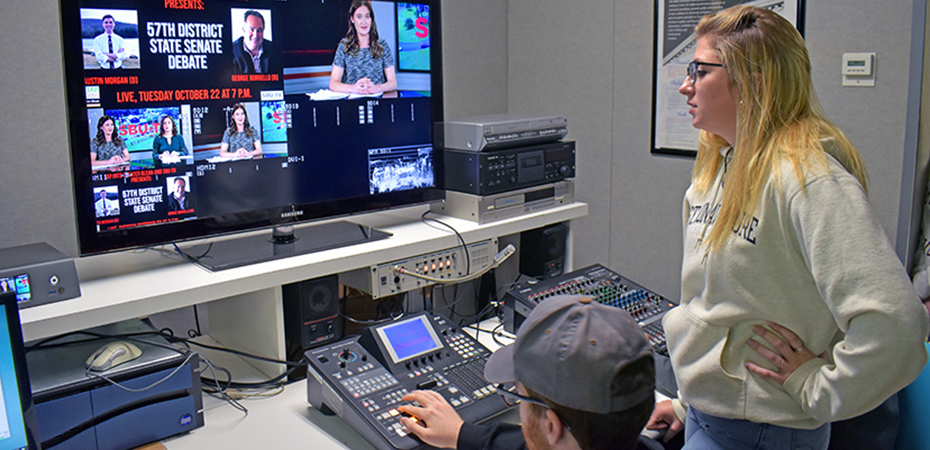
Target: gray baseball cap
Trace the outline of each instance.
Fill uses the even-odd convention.
[[[487,362],[484,373],[486,380],[496,383],[519,382],[554,403],[573,409],[603,414],[626,410],[654,396],[652,383],[646,384],[632,391],[611,395],[611,384],[617,373],[629,364],[642,358],[651,357],[651,348],[644,333],[629,313],[620,308],[603,305],[588,297],[573,295],[550,297],[537,305],[518,330],[515,342],[494,352]]]

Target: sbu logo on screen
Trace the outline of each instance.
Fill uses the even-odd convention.
[[[429,36],[428,20],[422,17],[418,17],[415,22],[415,26],[419,31],[415,32],[415,36],[419,38],[425,38]]]

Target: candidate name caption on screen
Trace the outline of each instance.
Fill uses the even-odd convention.
[[[106,77],[85,77],[85,85],[91,86],[96,85],[110,85],[133,84],[138,84],[140,79],[136,76],[110,76]]]

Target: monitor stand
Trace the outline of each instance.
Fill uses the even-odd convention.
[[[192,261],[211,271],[218,271],[293,256],[384,239],[393,235],[388,232],[346,221],[336,221],[295,229],[289,225],[275,228],[271,235],[263,234],[216,241],[211,244],[196,245],[183,250]]]

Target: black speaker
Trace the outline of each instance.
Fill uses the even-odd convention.
[[[558,276],[563,273],[569,226],[568,222],[564,222],[522,232],[520,244],[520,273],[537,278],[550,278]]]
[[[284,306],[284,315],[285,335],[289,348],[306,350],[342,338],[339,315],[338,274],[330,276],[307,280],[282,286],[282,294]]]

